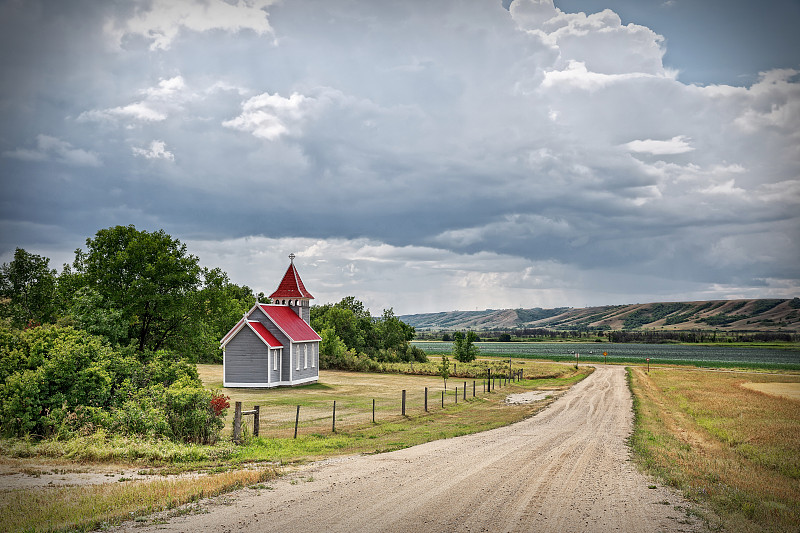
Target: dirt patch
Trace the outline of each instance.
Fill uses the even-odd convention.
[[[0,466],[0,492],[28,489],[64,486],[81,486],[130,481],[150,481],[158,479],[165,479],[165,476],[152,469],[145,471],[126,465],[97,465],[55,464],[35,464],[29,461],[22,461],[4,460]],[[193,472],[167,476],[172,479],[187,477],[196,477],[201,474]]]
[[[766,383],[758,383],[748,382],[742,384],[742,387],[775,396],[778,396],[800,401],[800,383],[778,383],[774,382]]]
[[[521,404],[528,404],[545,399],[548,397],[553,395],[553,391],[529,391],[527,392],[508,395],[505,400],[505,403],[518,405]]]

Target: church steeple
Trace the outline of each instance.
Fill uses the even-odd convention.
[[[295,256],[293,253],[289,255],[290,260],[290,264],[276,291],[269,296],[275,304],[290,306],[304,320],[310,324],[310,300],[315,298],[306,289],[293,263]]]

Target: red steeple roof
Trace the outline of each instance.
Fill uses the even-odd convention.
[[[283,298],[302,298],[315,299],[305,288],[296,269],[293,264],[294,255],[292,253],[289,258],[292,260],[285,274],[276,291],[268,297],[272,299]]]

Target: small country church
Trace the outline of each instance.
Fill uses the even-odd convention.
[[[320,336],[310,327],[310,300],[314,298],[306,289],[294,265],[294,254],[289,254],[290,264],[276,291],[269,296],[273,303],[269,304],[256,303],[230,331],[220,340],[223,351],[223,387],[242,387],[265,388],[281,386],[291,386],[316,382],[319,376],[319,354]]]

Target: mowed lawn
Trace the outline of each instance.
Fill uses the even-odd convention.
[[[632,441],[637,458],[647,470],[660,476],[692,498],[710,505],[726,531],[800,531],[800,401],[791,398],[791,391],[800,387],[800,376],[789,374],[778,375],[706,371],[683,368],[655,368],[648,374],[642,366],[631,370],[632,387],[636,398],[637,425]]]

